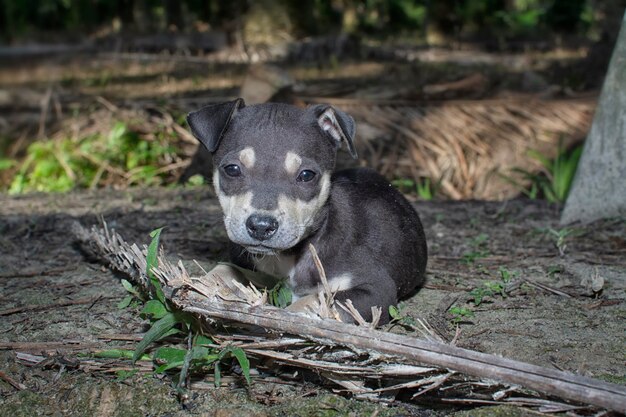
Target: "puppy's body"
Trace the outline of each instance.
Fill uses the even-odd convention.
[[[353,169],[333,173],[336,149],[345,142],[353,155],[354,123],[348,115],[328,106],[317,106],[303,110],[291,106],[272,104],[243,107],[241,100],[205,108],[190,115],[188,119],[193,132],[213,154],[215,166],[214,184],[223,209],[226,228],[233,245],[232,256],[234,262],[241,266],[287,277],[296,298],[314,294],[320,289],[320,279],[308,248],[310,242],[317,250],[331,287],[340,301],[350,299],[364,318],[371,319],[371,306],[380,306],[383,310],[382,322],[388,320],[388,308],[423,283],[427,256],[425,238],[419,218],[409,202],[380,175],[369,169]]]
[[[320,282],[319,275],[308,249],[308,244],[312,243],[316,248],[332,289],[338,291],[337,300],[344,301],[349,298],[366,319],[371,319],[371,306],[388,307],[409,294],[418,286],[422,284],[426,265],[426,246],[420,221],[414,210],[404,197],[376,172],[363,168],[340,171],[334,174],[331,181],[331,190],[329,198],[319,215],[319,228],[293,248],[285,251],[272,259],[263,255],[253,255],[237,244],[233,249],[233,260],[244,267],[258,269],[268,273],[288,276],[291,287],[298,298],[318,292]]]

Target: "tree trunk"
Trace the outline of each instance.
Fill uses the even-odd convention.
[[[590,132],[587,138],[571,190],[562,214],[561,223],[566,224],[578,221],[585,223],[604,218],[626,216],[626,44],[626,14],[622,22],[622,27],[614,50]]]

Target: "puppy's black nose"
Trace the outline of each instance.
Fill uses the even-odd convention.
[[[270,238],[275,234],[278,229],[279,225],[277,220],[273,217],[269,216],[259,215],[253,214],[247,219],[246,223],[246,227],[249,235],[255,239],[262,241],[266,240]]]

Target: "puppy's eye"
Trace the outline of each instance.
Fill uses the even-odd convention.
[[[239,177],[241,174],[241,169],[238,165],[232,164],[228,165],[226,165],[223,169],[226,175],[230,177]]]
[[[304,170],[302,171],[301,171],[296,179],[297,181],[302,182],[307,182],[311,181],[315,178],[316,174],[314,171],[308,170]]]

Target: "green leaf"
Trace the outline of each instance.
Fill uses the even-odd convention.
[[[152,324],[152,326],[146,333],[141,341],[139,342],[132,358],[134,363],[144,352],[150,344],[158,340],[175,326],[179,322],[178,318],[175,314],[170,312],[160,319]]]
[[[471,295],[474,299],[473,301],[476,306],[479,306],[482,302],[483,298],[487,295],[485,290],[482,288],[474,288],[470,293],[470,297]]]
[[[418,195],[424,200],[429,201],[433,199],[434,192],[431,186],[430,178],[425,178],[424,180],[420,181],[416,184],[416,190]]]
[[[147,316],[153,319],[157,320],[165,316],[168,312],[167,308],[161,301],[157,300],[150,300],[145,304],[141,314],[143,316]]]
[[[398,188],[412,188],[417,185],[416,184],[414,180],[406,178],[401,178],[391,181],[392,185]]]
[[[130,282],[125,279],[121,279],[121,283],[124,288],[131,294],[140,299],[142,298],[140,293],[137,290]]]
[[[280,305],[283,309],[284,308],[291,304],[292,300],[292,293],[291,289],[285,286],[282,286],[279,292],[279,307]]]
[[[155,369],[155,373],[161,373],[174,368],[183,367],[188,351],[183,349],[164,347],[158,350],[152,359],[159,364]],[[204,366],[209,365],[218,359],[218,354],[211,354],[208,348],[199,346],[196,346],[192,348],[190,355],[193,366]]]
[[[97,358],[114,359],[133,359],[134,351],[126,349],[110,349],[108,350],[94,352],[93,356]],[[143,354],[139,360],[150,360],[149,356]]]
[[[133,299],[133,296],[129,295],[128,295],[117,304],[117,308],[121,310],[126,308],[129,306]]]
[[[474,316],[474,313],[470,310],[464,307],[454,306],[448,311],[453,315],[453,317],[452,321],[457,324],[461,322],[465,318],[469,318]]]
[[[572,151],[568,156],[564,155],[560,165],[558,173],[555,173],[555,182],[557,182],[558,186],[555,183],[555,187],[558,191],[557,194],[561,202],[565,200],[569,194],[569,190],[573,181],[582,151],[584,147],[580,146]]]
[[[194,356],[194,360],[196,365],[201,366],[207,366],[212,364],[218,360],[219,355],[214,353],[209,353],[204,355],[200,355],[199,352],[197,357]],[[196,352],[194,352],[194,355],[196,355]]]
[[[159,365],[154,368],[154,374],[161,374],[168,370],[175,368],[181,367],[183,365],[184,361],[180,362],[163,364]]]
[[[487,295],[501,294],[504,298],[506,295],[504,287],[502,283],[496,282],[489,282],[489,281],[484,283],[484,285],[488,292],[492,293]]]
[[[153,356],[153,360],[159,364],[155,369],[155,373],[161,373],[167,370],[178,367],[182,366],[184,362],[187,351],[183,349],[168,347],[162,347],[157,350]]]
[[[213,340],[209,337],[205,335],[199,334],[195,337],[194,345],[206,345],[213,344]]]
[[[203,176],[199,174],[196,174],[188,178],[186,185],[190,187],[199,186],[205,185],[205,180]]]
[[[158,279],[153,272],[153,268],[158,267],[158,252],[160,235],[163,228],[159,228],[154,230],[149,234],[152,239],[148,248],[146,260],[146,272],[154,289],[155,294],[158,300],[165,305],[166,303],[165,297]]]
[[[391,305],[390,307],[389,305],[389,314],[392,319],[399,320],[400,318],[399,310],[398,310],[396,306]]]
[[[536,160],[542,164],[546,169],[550,170],[552,165],[550,160],[539,152],[535,150],[529,150],[527,154],[532,158]]]
[[[196,346],[192,348],[192,356],[193,360],[201,361],[203,366],[213,362],[218,358],[218,354],[212,353],[214,350],[203,346]]]
[[[241,368],[245,378],[248,384],[252,383],[251,382],[250,375],[250,363],[244,351],[240,347],[228,346],[221,351],[218,356],[218,361],[215,365],[215,385],[220,386],[221,377],[221,373],[219,367],[219,360],[222,360],[226,355],[230,354],[236,358]]]
[[[121,283],[124,288],[129,292],[133,293],[136,291],[133,287],[131,283],[125,279],[121,279]]]
[[[168,337],[181,333],[181,331],[175,327],[166,332],[157,339],[158,340],[162,340],[167,338]],[[180,323],[180,319],[179,317],[179,321]]]
[[[547,183],[543,183],[542,186],[542,191],[544,195],[549,202],[554,203],[558,202],[559,200],[556,194],[555,193],[554,189],[551,184]]]
[[[127,126],[122,122],[116,122],[109,134],[108,141],[108,146],[113,150],[120,146],[124,136],[127,132]]]
[[[249,384],[251,383],[250,374],[250,363],[244,351],[240,347],[236,347],[232,349],[232,354],[237,360],[242,370],[247,383]]]
[[[192,358],[195,363],[200,366],[205,366],[209,365],[219,359],[219,354],[215,354],[215,349],[204,346],[202,345],[211,344],[214,342],[207,337],[202,335],[197,335],[194,341],[194,345],[192,349]]]
[[[285,308],[291,303],[292,299],[292,293],[290,289],[285,285],[281,282],[276,285],[275,287],[268,291],[269,301],[274,306],[281,308]]]

